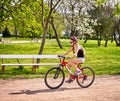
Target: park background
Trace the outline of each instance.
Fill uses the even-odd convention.
[[[86,60],[83,66],[88,66],[92,67],[95,71],[96,75],[107,75],[107,74],[111,75],[120,74],[120,16],[120,0],[26,0],[9,0],[7,1],[3,0],[0,4],[1,8],[0,12],[1,16],[0,23],[0,54],[61,54],[68,50],[70,46],[69,41],[70,36],[75,35],[77,36],[81,45],[85,48],[86,52]],[[23,69],[19,69],[19,67],[6,66],[4,74],[0,73],[0,78],[18,78],[25,77],[27,78],[40,77],[44,76],[45,72],[51,67],[39,67],[34,75],[31,70],[32,67],[24,67]],[[45,61],[53,62],[51,61],[57,62],[60,60],[42,59],[41,62],[47,62]],[[7,63],[13,62],[17,62],[17,60],[11,60],[6,60]],[[19,62],[28,62],[32,60],[24,60],[20,59]],[[41,61],[36,61],[39,62]]]

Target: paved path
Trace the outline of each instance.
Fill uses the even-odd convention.
[[[0,101],[120,101],[120,76],[98,76],[100,77],[96,77],[95,81],[91,87],[87,88],[80,88],[77,84],[76,82],[71,83],[73,84],[68,84],[64,83],[63,86],[58,89],[54,90],[52,90],[46,87],[45,83],[44,85],[44,80],[40,78],[34,79],[25,79],[7,80],[0,80]]]

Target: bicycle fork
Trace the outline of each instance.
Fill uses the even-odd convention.
[[[60,71],[60,68],[57,68],[56,73],[55,71],[54,79],[57,79],[59,75]]]

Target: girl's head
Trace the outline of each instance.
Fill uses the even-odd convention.
[[[71,39],[71,43],[76,44],[78,40],[76,36],[71,36],[70,41]]]
[[[77,43],[78,40],[76,36],[71,36],[70,41],[71,45],[73,49],[73,53],[75,53],[75,47]]]

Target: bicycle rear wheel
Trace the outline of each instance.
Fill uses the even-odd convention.
[[[90,86],[94,81],[95,77],[95,74],[92,68],[88,67],[85,67],[81,68],[82,72],[76,79],[79,86],[83,87],[81,88],[86,88]]]
[[[52,89],[56,89],[60,87],[60,85],[61,87],[65,79],[65,75],[63,71],[63,70],[58,67],[54,67],[50,69],[46,72],[44,80],[45,80],[45,83],[48,88]]]

